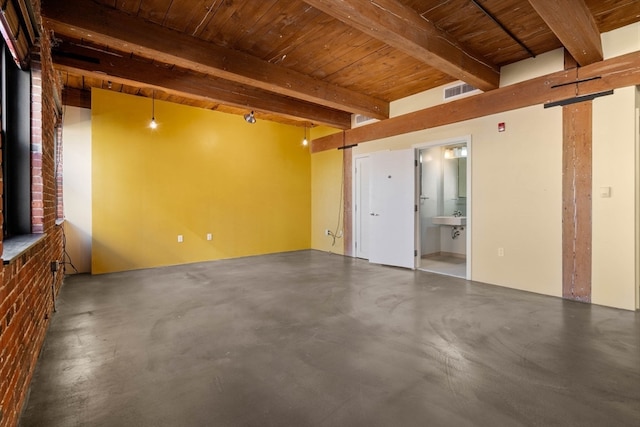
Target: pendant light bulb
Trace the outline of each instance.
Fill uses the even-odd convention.
[[[149,126],[151,129],[155,129],[159,126],[158,125],[155,119],[155,91],[153,91],[152,96],[152,118],[150,123]]]
[[[304,138],[302,142],[302,145],[306,147],[308,145],[307,132],[307,128],[305,125],[304,130]]]

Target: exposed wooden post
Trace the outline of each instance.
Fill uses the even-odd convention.
[[[342,149],[343,155],[343,174],[344,178],[343,183],[344,210],[343,215],[343,234],[344,254],[347,256],[354,256],[353,251],[352,214],[353,216],[352,201],[352,167],[353,157],[351,148]]]
[[[592,101],[563,106],[563,216],[562,229],[563,261],[563,298],[585,302],[591,302],[591,276],[592,258],[591,254],[592,232]]]

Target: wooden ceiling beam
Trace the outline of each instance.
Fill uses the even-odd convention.
[[[66,106],[70,106],[88,109],[91,109],[91,91],[74,88],[65,87],[62,91],[62,104]]]
[[[529,2],[580,66],[586,66],[603,60],[603,52],[600,34],[594,18],[583,0],[566,0],[561,2],[545,0],[529,0]]]
[[[136,55],[221,78],[267,91],[335,109],[381,119],[389,118],[389,103],[385,101],[316,79],[295,71],[234,50],[228,49],[132,16],[89,0],[60,0],[43,3],[43,22],[46,28],[60,34],[76,39],[85,39]]]
[[[322,124],[341,129],[349,129],[351,124],[351,117],[349,113],[295,99],[277,95],[258,89],[223,80],[187,70],[125,57],[121,55],[74,44],[68,42],[64,42],[52,50],[54,65],[56,69],[122,84],[154,88],[172,94],[189,98],[210,101],[257,112],[274,114],[296,120],[302,120],[316,124]]]
[[[465,49],[448,34],[420,16],[415,10],[395,0],[340,0],[303,0],[308,4],[337,19],[447,74],[485,91],[496,89],[499,85],[499,68],[479,55]]]
[[[619,88],[640,85],[640,51],[613,58],[583,67],[558,72],[536,78],[463,99],[417,111],[346,131],[342,133],[333,134],[313,140],[311,144],[311,152],[318,152],[366,142],[460,122],[516,109],[570,99],[580,96],[599,93]]]

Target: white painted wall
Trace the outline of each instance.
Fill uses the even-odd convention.
[[[640,309],[640,184],[640,138],[638,124],[638,109],[640,102],[637,88],[616,89],[615,95],[594,100],[594,124],[593,153],[594,162],[593,191],[593,238],[592,299],[593,303],[631,309]],[[640,47],[640,25],[634,24],[602,35],[604,58],[610,58],[637,51]],[[611,198],[599,198],[599,191],[602,186],[611,186]]]
[[[65,221],[64,226],[66,238],[66,250],[73,264],[80,273],[91,272],[91,244],[92,222],[91,163],[91,110],[72,107],[66,107],[64,112],[63,135],[63,189]],[[68,266],[65,273],[70,274],[75,272]]]
[[[502,87],[521,82],[547,74],[553,73],[564,69],[564,49],[560,48],[553,51],[542,54],[534,58],[530,58],[516,63],[505,66],[501,68],[500,85]]]
[[[474,144],[472,155],[473,206],[470,215],[472,222],[472,280],[555,296],[562,296],[562,108],[544,109],[542,104],[459,123],[368,142],[354,148],[354,155],[386,149],[400,149],[419,144],[472,134]],[[640,304],[638,294],[640,222],[638,141],[640,137],[636,124],[636,88],[617,89],[614,95],[594,100],[593,121],[593,243],[592,299],[594,303],[633,310]],[[562,51],[555,51],[502,69],[501,85],[515,83],[562,69]],[[602,35],[605,58],[640,50],[640,23]],[[392,112],[404,113],[434,105],[441,92],[440,88],[392,103]],[[612,186],[612,197],[607,199],[597,197],[601,186]],[[498,122],[506,122],[506,132],[498,133]],[[504,248],[504,257],[498,257],[498,248]]]
[[[634,52],[640,49],[640,23],[635,23],[607,33],[602,34],[601,38],[602,42],[604,59],[611,58],[625,54]]]
[[[559,108],[545,109],[541,106],[534,106],[473,120],[369,142],[355,147],[356,154],[381,150],[407,148],[417,144],[450,139],[471,134],[473,138],[472,162],[473,204],[470,216],[473,223],[472,236],[472,280],[510,287],[549,295],[562,296],[562,179],[562,112]],[[506,122],[506,132],[498,133],[498,122]],[[498,248],[504,248],[505,257],[498,257]]]
[[[636,243],[637,214],[635,209],[638,185],[636,179],[636,118],[636,87],[630,87],[616,90],[614,95],[596,99],[593,103],[593,149],[592,246],[592,303],[634,309],[636,304],[636,279],[635,272],[637,256]],[[599,195],[602,187],[611,187],[611,197],[605,199]]]
[[[636,185],[636,192],[635,196],[636,200],[635,209],[636,245],[635,247],[636,257],[635,278],[637,287],[636,296],[636,309],[640,309],[640,185]],[[635,160],[636,164],[635,169],[635,182],[640,183],[640,87],[636,87],[636,110],[635,114],[636,124],[635,135],[636,139],[635,150]]]

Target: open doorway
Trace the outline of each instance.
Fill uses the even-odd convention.
[[[469,229],[471,221],[470,214],[470,137],[458,139],[417,147],[419,164],[418,163],[416,196],[418,203],[418,217],[417,221],[419,254],[417,267],[422,270],[470,279],[470,236]]]

